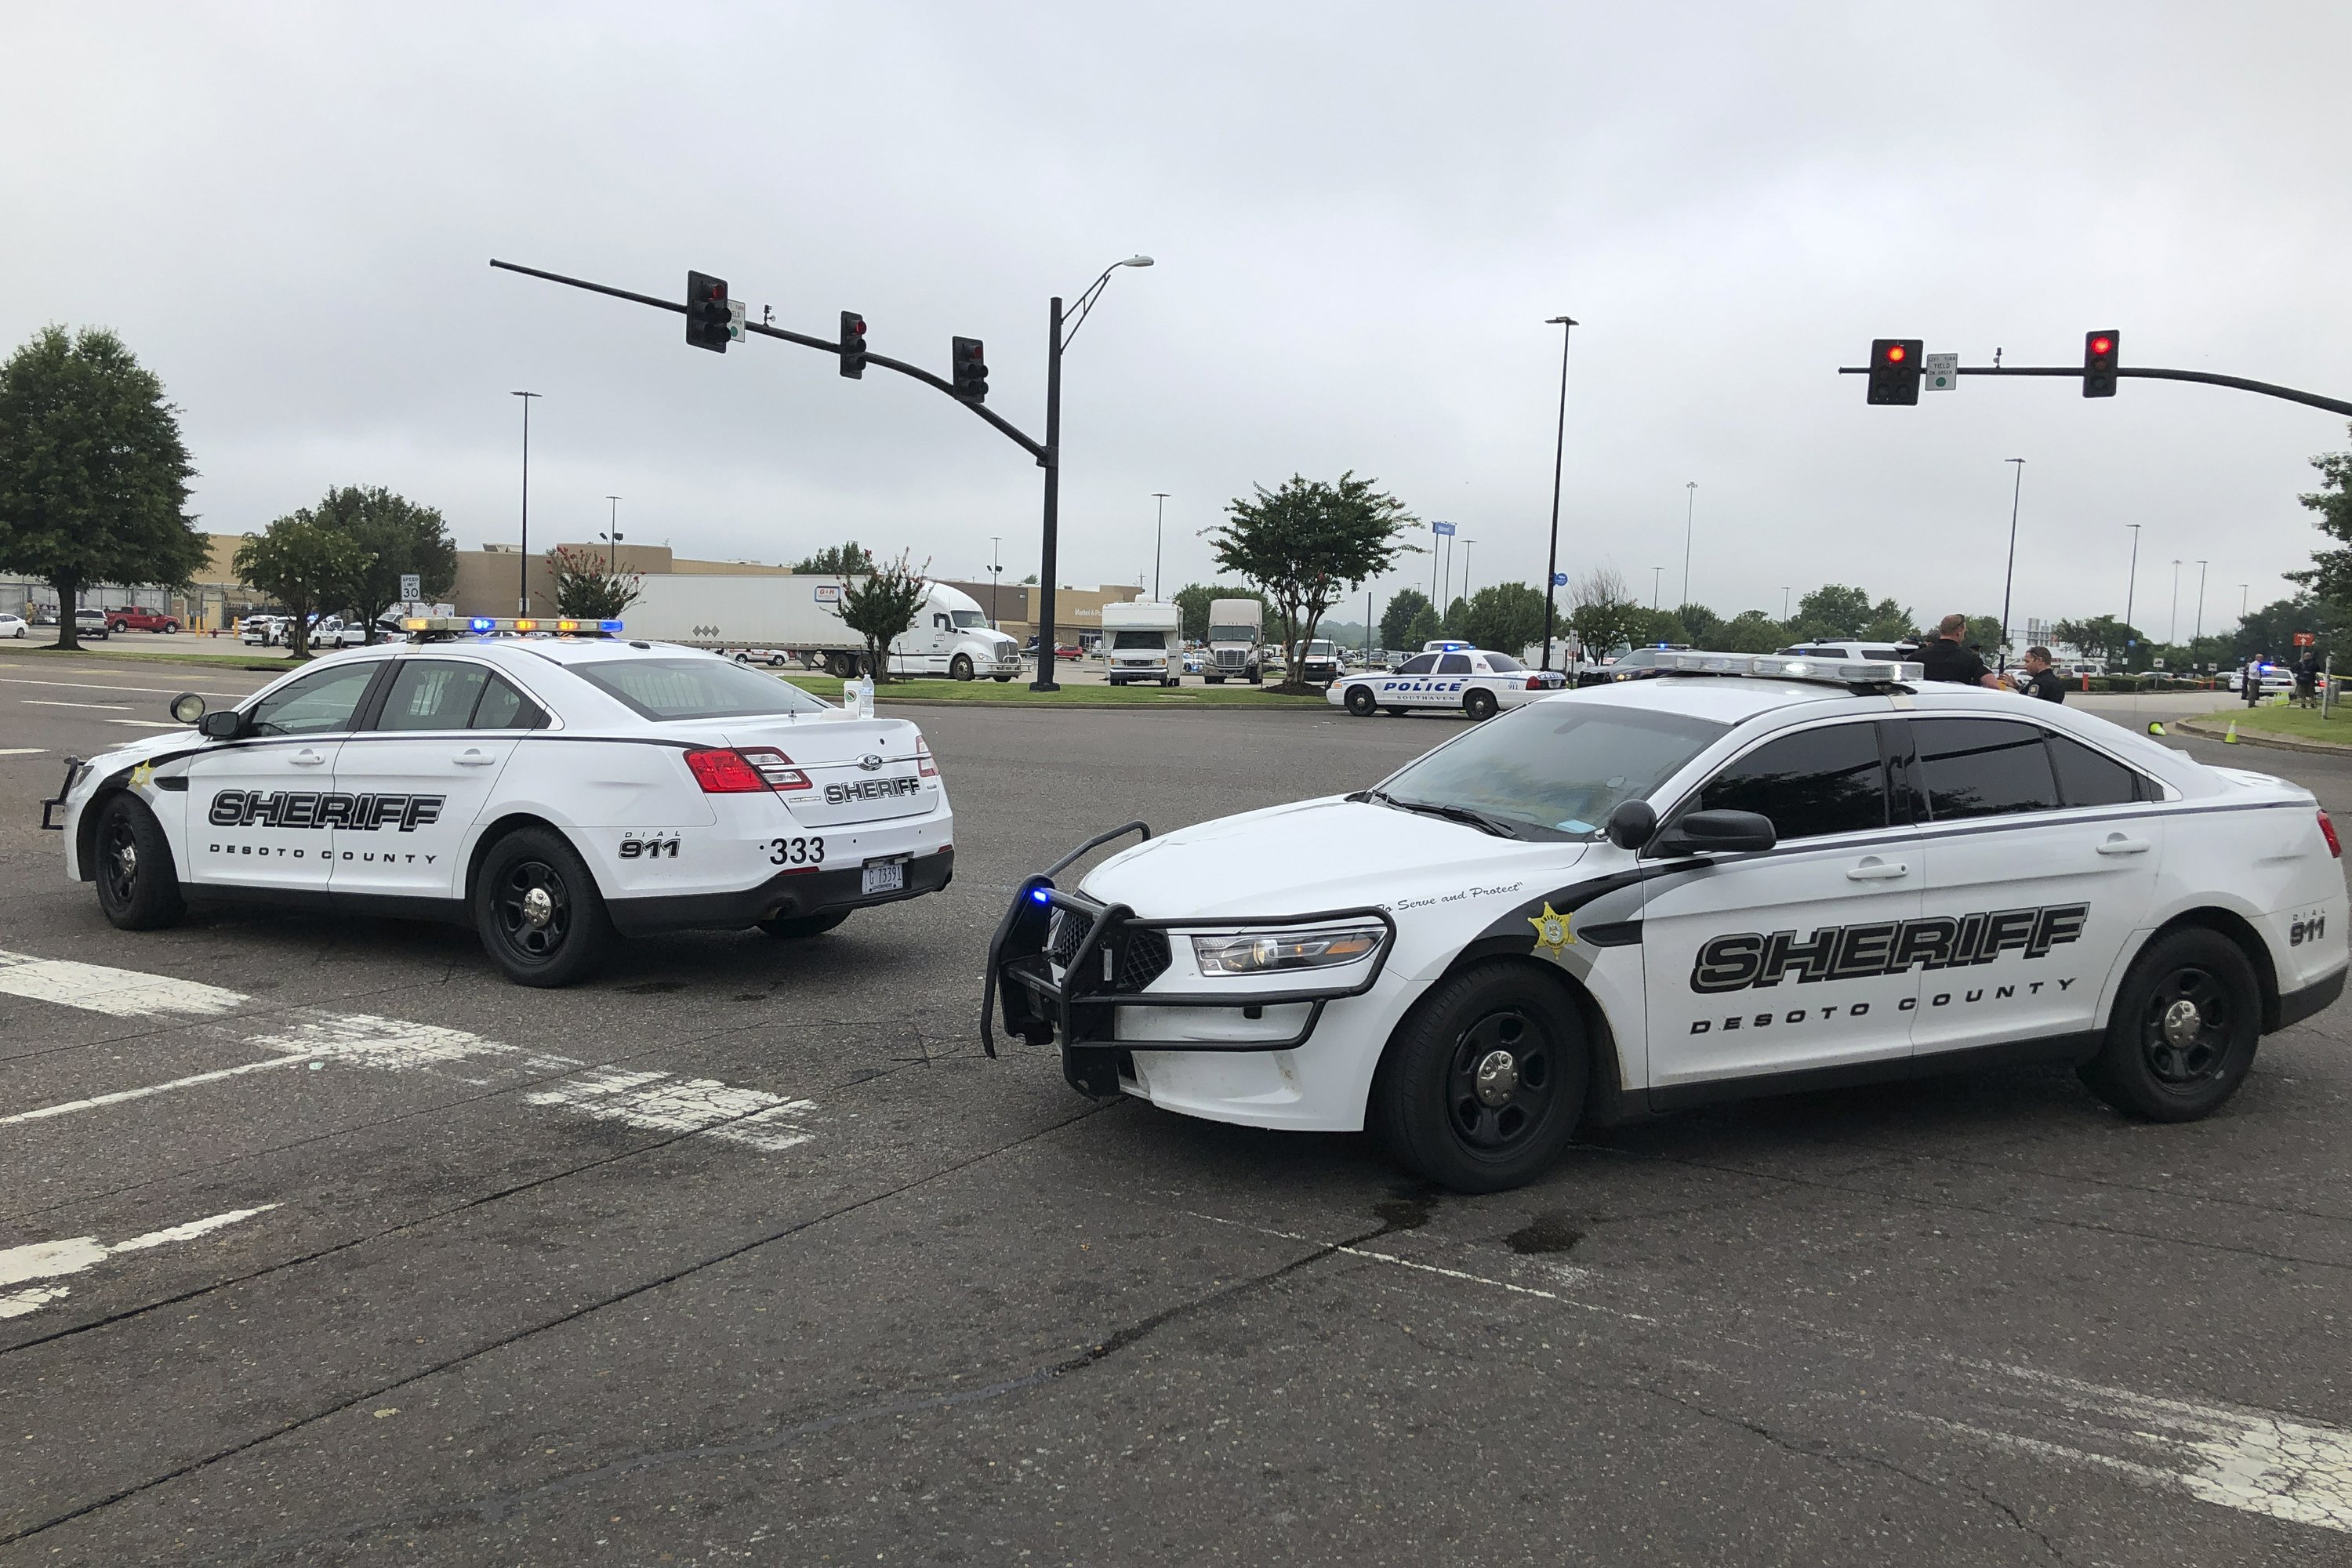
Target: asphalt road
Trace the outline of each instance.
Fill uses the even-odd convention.
[[[726,933],[629,943],[595,984],[553,994],[506,986],[464,932],[388,922],[219,912],[162,933],[115,932],[34,824],[61,760],[157,721],[171,690],[251,690],[260,675],[0,658],[0,1564],[1161,1562],[2312,1564],[2352,1559],[2352,1110],[2342,1008],[2267,1041],[2245,1090],[2210,1122],[2160,1129],[2118,1120],[2063,1075],[2010,1074],[1779,1100],[1604,1133],[1531,1190],[1465,1200],[1410,1184],[1360,1138],[1260,1134],[1073,1096],[1045,1051],[983,1060],[973,1029],[982,951],[1013,882],[1093,829],[1139,816],[1160,826],[1371,781],[1458,723],[1276,714],[920,710],[960,815],[955,886],[799,945]],[[2352,769],[2337,759],[2189,742],[2198,754],[2289,774],[2352,817]]]

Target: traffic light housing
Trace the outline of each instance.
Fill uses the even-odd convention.
[[[687,341],[689,345],[724,353],[730,342],[732,312],[725,279],[689,269],[687,289]]]
[[[2092,331],[2085,335],[2083,395],[2086,398],[2113,396],[2116,394],[2119,351],[2119,333],[2112,330]]]
[[[984,348],[981,340],[955,336],[951,341],[951,377],[954,394],[959,398],[976,405],[984,403],[988,388]]]
[[[840,312],[839,374],[851,378],[862,378],[866,358],[866,322],[859,313],[845,310]]]
[[[1916,405],[1919,401],[1924,340],[1877,340],[1873,342],[1867,381],[1867,402],[1871,405]]]

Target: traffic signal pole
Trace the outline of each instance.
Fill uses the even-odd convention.
[[[2352,402],[2242,377],[2203,372],[2118,365],[2111,373],[2114,376],[2200,383],[2256,393],[2352,417]],[[2080,381],[2085,374],[2080,365],[2050,367],[2006,366],[1957,366],[1956,374],[1963,375],[2067,377]],[[1870,374],[1871,367],[1839,367],[1841,374]]]

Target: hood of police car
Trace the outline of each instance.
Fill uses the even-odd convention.
[[[1580,859],[1590,847],[1580,842],[1533,842],[1496,837],[1474,826],[1370,803],[1328,797],[1213,820],[1162,835],[1116,856],[1085,876],[1080,889],[1094,899],[1124,904],[1147,920],[1305,913],[1339,908],[1423,906],[1454,898],[1486,898],[1523,883],[1527,890]]]

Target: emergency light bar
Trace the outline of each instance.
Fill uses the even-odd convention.
[[[1660,651],[1651,668],[1662,674],[1692,674],[1759,677],[1827,682],[1851,686],[1895,682],[1918,682],[1924,679],[1924,666],[1918,663],[1879,660],[1843,660],[1790,656],[1768,656],[1696,651]]]
[[[482,635],[546,633],[574,637],[610,637],[624,631],[624,622],[618,619],[461,616],[414,616],[402,619],[402,630],[419,637]]]

